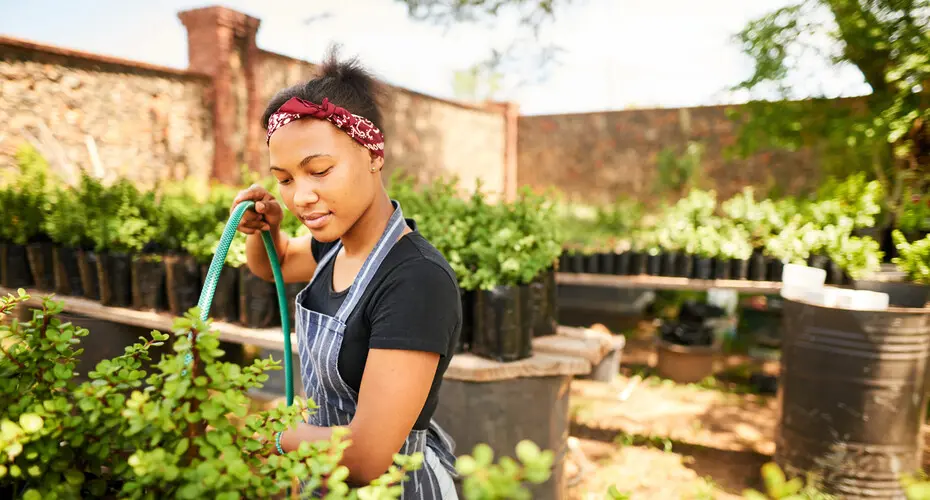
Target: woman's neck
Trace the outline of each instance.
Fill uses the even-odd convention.
[[[359,256],[367,256],[375,246],[386,228],[394,209],[390,199],[386,192],[382,188],[372,204],[346,233],[342,236],[341,241],[347,255],[351,258]]]

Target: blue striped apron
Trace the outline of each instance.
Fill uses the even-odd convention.
[[[387,254],[404,232],[405,220],[399,203],[392,200],[395,209],[384,232],[358,273],[335,317],[329,316],[304,308],[304,299],[321,269],[331,261],[342,246],[340,241],[320,260],[310,284],[298,294],[296,301],[297,333],[301,373],[306,395],[316,403],[317,409],[308,419],[308,424],[324,427],[349,425],[356,411],[358,395],[342,378],[338,369],[338,359],[346,327],[346,323]],[[399,452],[405,455],[421,452],[425,455],[423,466],[410,474],[404,484],[402,500],[422,500],[457,499],[452,479],[455,474],[454,444],[450,437],[431,419],[429,429],[412,430]]]

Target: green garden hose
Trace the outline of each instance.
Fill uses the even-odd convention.
[[[210,265],[198,303],[200,310],[200,319],[204,321],[208,318],[220,273],[224,265],[230,245],[235,236],[241,219],[246,210],[254,206],[254,201],[244,201],[237,205],[233,211],[222,233],[217,250]],[[270,232],[262,231],[262,238],[274,276],[280,313],[281,324],[284,340],[284,366],[286,401],[288,406],[292,405],[294,397],[292,367],[292,355],[290,321],[284,281],[276,250]]]

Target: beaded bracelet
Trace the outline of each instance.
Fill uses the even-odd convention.
[[[276,434],[275,439],[276,449],[280,455],[284,455],[285,453],[281,445],[281,439],[283,432],[284,431],[280,431]]]

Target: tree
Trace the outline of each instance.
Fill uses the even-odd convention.
[[[557,6],[569,4],[573,0],[397,0],[407,6],[409,16],[414,19],[448,26],[458,23],[497,23],[502,19],[516,19],[518,25],[505,27],[514,34],[507,46],[494,48],[487,58],[468,68],[456,72],[452,78],[452,85],[457,98],[472,100],[491,99],[511,92],[520,87],[539,83],[546,79],[561,50],[557,45],[542,43],[539,36],[542,30],[554,20]]]
[[[778,9],[750,22],[738,35],[744,51],[754,62],[753,74],[734,88],[756,95],[765,91],[779,100],[754,100],[733,115],[742,122],[737,152],[747,155],[761,148],[812,149],[818,154],[827,173],[846,174],[866,169],[885,186],[887,223],[903,208],[902,200],[930,190],[930,55],[930,0],[801,0],[795,4]],[[796,79],[801,65],[812,58],[819,58],[836,71],[848,66],[858,69],[871,92],[861,97],[834,99],[822,92],[810,99],[790,100],[798,95]]]

